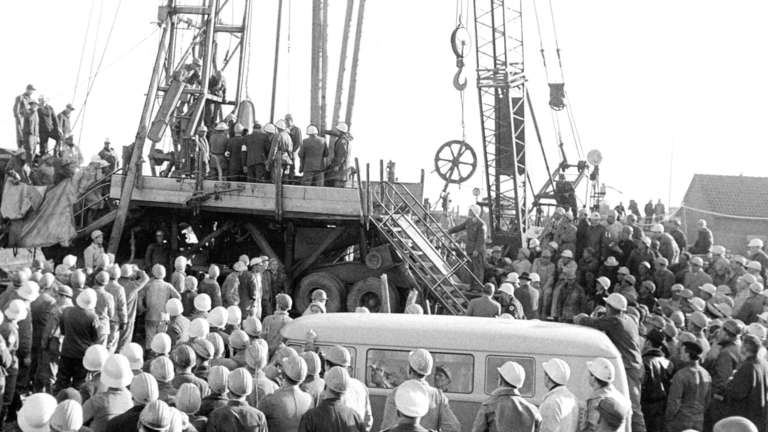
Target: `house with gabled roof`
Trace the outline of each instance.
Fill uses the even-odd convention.
[[[733,176],[723,175],[694,174],[677,215],[682,224],[691,245],[697,237],[697,220],[702,219],[707,221],[708,227],[712,230],[715,244],[724,246],[732,253],[745,254],[748,241],[754,238],[760,238],[768,243],[768,177]]]

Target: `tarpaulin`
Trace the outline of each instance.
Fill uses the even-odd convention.
[[[73,178],[68,178],[47,190],[43,199],[42,204],[38,209],[32,209],[23,220],[12,221],[9,234],[9,246],[30,248],[35,247],[46,247],[60,243],[66,247],[76,234],[74,222],[73,206],[77,198],[77,192]],[[6,200],[4,195],[3,204]]]
[[[43,195],[45,194],[46,186],[34,186],[21,182],[15,183],[9,176],[5,182],[0,205],[0,214],[4,218],[12,220],[22,219],[31,210],[35,210],[39,208],[43,200]]]

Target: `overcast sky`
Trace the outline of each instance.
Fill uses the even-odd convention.
[[[693,173],[763,175],[766,152],[763,123],[768,116],[768,63],[765,56],[767,2],[755,0],[718,1],[710,0],[552,0],[567,89],[585,151],[598,148],[603,154],[602,181],[624,194],[612,193],[611,201],[662,199],[678,206]],[[157,1],[122,1],[107,51],[103,49],[119,0],[28,0],[4,4],[6,21],[0,29],[6,59],[0,95],[8,107],[0,122],[5,147],[14,147],[12,100],[30,82],[50,98],[57,111],[70,101],[76,105],[83,129],[74,132],[86,155],[96,153],[107,136],[117,147],[133,142],[160,34],[155,23]],[[352,132],[354,155],[376,167],[380,158],[397,161],[400,180],[417,180],[421,168],[427,169],[428,196],[435,200],[443,182],[431,172],[434,152],[442,142],[461,137],[459,96],[450,83],[456,68],[448,37],[456,24],[455,2],[442,0],[368,0]],[[286,0],[285,39],[290,15],[291,53],[283,43],[277,113],[292,112],[299,126],[305,127],[309,116],[309,89],[310,0]],[[275,0],[255,1],[255,30],[248,92],[262,121],[268,117],[274,43]],[[539,51],[539,41],[532,0],[525,0],[526,67],[530,90],[550,157],[556,157],[556,142],[546,102],[548,89]],[[482,156],[473,56],[467,59],[470,81],[466,94],[467,139]],[[335,65],[345,1],[331,0],[331,65]],[[551,57],[553,44],[548,2],[537,0],[546,54]],[[469,202],[472,188],[483,183],[481,168],[469,182],[451,189],[457,202]],[[536,185],[542,180],[541,156],[529,126],[529,157]],[[95,71],[104,51],[104,57],[84,111],[83,106],[90,71]],[[90,10],[92,14],[89,39],[82,50]],[[335,66],[331,67],[331,83],[335,82]],[[572,142],[566,142],[567,151],[573,152]]]

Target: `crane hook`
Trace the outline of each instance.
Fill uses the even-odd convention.
[[[464,91],[467,86],[467,79],[464,73],[462,68],[459,68],[455,74],[453,80],[453,85],[456,90],[460,91]]]

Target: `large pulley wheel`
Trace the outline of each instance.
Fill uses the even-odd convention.
[[[435,170],[439,177],[448,183],[455,184],[461,183],[472,177],[477,167],[477,156],[475,151],[469,144],[464,141],[458,140],[451,140],[441,145],[436,152],[434,160]]]

